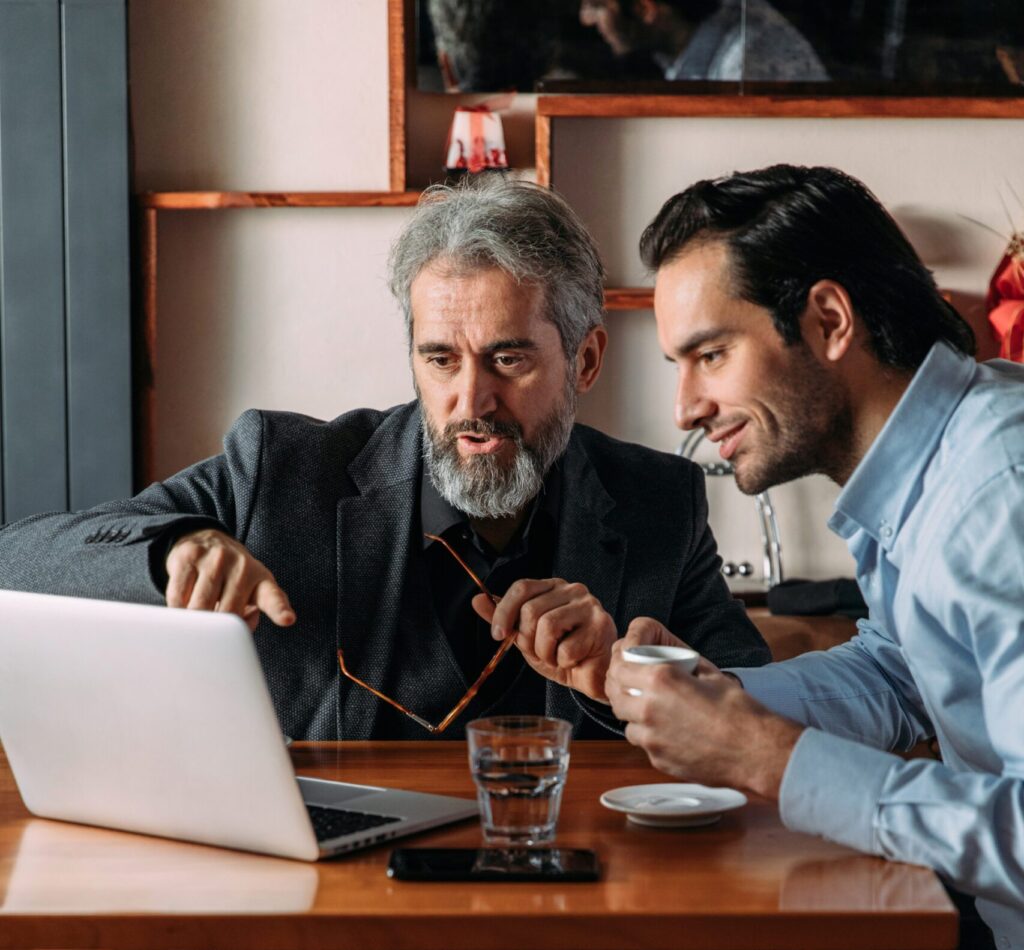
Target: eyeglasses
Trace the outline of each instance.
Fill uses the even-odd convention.
[[[395,700],[387,696],[352,674],[346,667],[342,649],[337,650],[338,660],[342,674],[357,685],[365,689],[415,721],[430,733],[441,734],[462,713],[476,695],[482,685],[494,671],[503,657],[514,643],[514,635],[509,635],[503,641],[497,651],[465,694],[437,726],[433,725]],[[481,592],[497,604],[501,599],[491,593],[483,582],[453,548],[441,537],[427,533],[424,537],[438,542],[449,552],[472,579]]]

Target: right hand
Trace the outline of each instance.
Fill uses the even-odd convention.
[[[296,621],[296,615],[285,592],[278,586],[271,572],[238,541],[216,529],[203,529],[182,536],[175,542],[166,558],[167,579],[166,600],[168,606],[233,613],[241,617],[251,630],[255,630],[261,611],[277,626],[290,626]]]
[[[690,645],[675,635],[658,621],[648,617],[638,617],[631,622],[624,637],[620,638],[612,648],[612,658],[617,658],[623,649],[643,645],[678,646],[692,649]],[[708,660],[701,655],[695,674],[699,675],[714,672],[721,673],[742,687],[742,682],[733,672],[720,670]]]
[[[583,584],[552,578],[548,579],[521,579],[514,582],[496,603],[481,593],[474,597],[473,606],[479,615],[492,624],[492,634],[498,639],[515,634],[516,645],[529,665],[540,674],[557,683],[579,691],[600,702],[607,702],[604,690],[604,681],[616,635],[614,621],[594,595]]]
[[[658,621],[648,617],[637,617],[630,623],[625,635],[616,642],[614,650],[619,653],[622,649],[643,645],[677,646],[688,647],[686,643],[676,636]]]

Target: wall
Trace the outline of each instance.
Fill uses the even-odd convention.
[[[411,397],[401,319],[383,284],[387,247],[409,216],[407,208],[190,212],[161,215],[156,462],[161,475],[218,450],[220,434],[248,406],[287,408],[327,418],[354,406],[387,406]],[[137,189],[354,190],[387,188],[387,37],[385,0],[131,0],[130,39]],[[958,304],[978,321],[986,278],[1001,254],[1001,241],[963,216],[1006,230],[1001,200],[1008,180],[1024,193],[1019,163],[1020,126],[1000,121],[811,120],[558,120],[553,180],[579,209],[601,242],[613,283],[644,283],[635,250],[639,232],[665,198],[696,178],[780,160],[834,163],[864,178],[896,214],[943,285],[956,292]],[[614,313],[608,316],[612,345],[605,377],[581,405],[581,418],[618,436],[673,451],[679,439],[670,422],[674,377],[657,348],[650,313]],[[852,572],[845,548],[822,527],[836,490],[821,478],[811,478],[772,493],[781,516],[786,573],[819,577]],[[408,123],[411,179],[421,185],[438,169],[452,100],[413,93]],[[712,521],[727,557],[755,560],[759,548],[753,504],[722,478],[711,484]],[[531,97],[519,97],[506,123],[513,164],[532,162]]]

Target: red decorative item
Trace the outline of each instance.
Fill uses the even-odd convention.
[[[990,282],[986,303],[989,321],[1000,344],[1000,357],[1024,363],[1024,234],[1015,232],[1012,236],[1005,254],[996,269]]]
[[[474,174],[487,170],[508,170],[508,165],[501,119],[486,105],[472,107],[460,106],[455,110],[446,146],[446,170],[450,173],[467,172]]]

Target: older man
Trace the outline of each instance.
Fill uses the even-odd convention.
[[[611,643],[634,615],[651,613],[723,664],[760,664],[767,649],[721,580],[698,469],[672,456],[617,442],[574,422],[576,401],[598,378],[606,343],[602,319],[602,268],[592,241],[564,201],[543,188],[494,180],[477,187],[430,189],[393,250],[390,281],[407,319],[417,401],[385,411],[359,409],[327,422],[287,413],[247,411],[226,436],[224,451],[131,498],[82,513],[38,516],[0,531],[0,586],[235,612],[250,622],[283,728],[289,735],[314,739],[389,737],[424,738],[423,724],[440,724],[500,646],[472,606],[479,589],[459,559],[502,601],[502,614],[518,648],[504,657],[448,735],[461,735],[461,722],[473,714],[550,713],[573,720],[578,735],[603,734],[601,699]]]
[[[680,428],[702,427],[735,469],[738,486],[749,494],[816,471],[844,486],[828,525],[848,543],[871,614],[849,644],[727,677],[705,660],[694,677],[613,661],[607,695],[627,725],[627,738],[645,748],[656,766],[676,776],[717,785],[742,785],[779,802],[783,822],[796,830],[820,834],[864,851],[932,867],[952,886],[973,895],[1000,948],[1024,947],[1024,396],[1024,368],[1008,362],[975,363],[971,329],[941,297],[932,277],[890,216],[862,184],[833,169],[780,166],[695,185],[670,200],[644,234],[641,252],[656,274],[655,306],[660,344],[680,373],[675,415]],[[678,642],[658,621],[639,619],[622,642]],[[943,761],[905,761],[891,752],[937,737]]]

